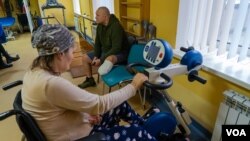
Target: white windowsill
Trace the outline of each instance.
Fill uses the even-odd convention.
[[[222,58],[224,57],[222,55],[221,58],[217,59],[207,57],[203,57],[203,62],[202,69],[203,69],[212,73],[222,78],[231,82],[247,89],[250,90],[250,61],[246,61],[245,63],[238,64],[234,64],[234,67],[232,67],[233,60],[229,61]],[[183,52],[178,50],[174,50],[174,56],[180,59],[183,55],[184,54]]]

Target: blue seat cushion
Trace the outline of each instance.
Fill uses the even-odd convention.
[[[13,17],[4,17],[0,18],[0,23],[1,23],[3,27],[9,27],[14,25],[15,23],[15,18]]]
[[[133,78],[133,74],[130,74],[126,69],[126,65],[117,65],[119,66],[114,66],[111,71],[107,74],[102,76],[102,79],[104,83],[110,87],[112,87],[118,84],[123,81],[131,80]],[[130,52],[128,58],[128,64],[134,63],[138,63],[143,65],[147,65],[148,63],[144,60],[143,56],[144,44],[133,44],[130,50]],[[137,72],[143,72],[143,71],[145,67],[141,66],[136,66],[133,68],[135,68]]]
[[[120,82],[125,80],[129,80],[133,78],[133,75],[129,73],[126,69],[126,66],[122,65],[118,65],[120,66],[114,66],[111,71],[107,74],[102,76],[102,81],[103,79],[104,83],[110,87],[114,87],[113,86],[118,84]]]

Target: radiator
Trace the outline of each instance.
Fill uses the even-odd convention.
[[[222,125],[249,125],[250,123],[250,102],[249,98],[238,93],[232,90],[228,90],[223,92],[224,96],[225,97],[223,102],[221,102],[217,116],[217,117],[214,128],[211,141],[221,141]]]

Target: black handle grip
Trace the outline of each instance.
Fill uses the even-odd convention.
[[[180,47],[180,50],[184,52],[187,52],[191,50],[194,50],[194,47],[191,46],[187,48],[183,47]]]
[[[16,86],[23,84],[23,81],[22,80],[19,80],[12,82],[3,86],[2,88],[3,90],[7,90]]]
[[[198,75],[198,71],[196,70],[191,71],[188,75],[188,80],[191,82],[195,81],[195,80],[203,84],[206,84],[207,80],[204,79]]]
[[[150,81],[145,81],[144,83],[144,87],[145,86],[149,88],[160,90],[166,89],[172,86],[173,82],[171,78],[165,74],[163,73],[161,73],[160,76],[167,81],[159,84],[155,84],[148,82]],[[136,66],[152,67],[152,66],[148,64],[132,63],[128,65],[126,66],[128,67],[126,67],[128,71],[132,74],[134,74],[137,72],[132,68]]]

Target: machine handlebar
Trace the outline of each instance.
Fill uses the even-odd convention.
[[[138,66],[146,67],[147,68],[152,67],[152,65],[148,64],[134,63],[130,63],[132,64],[128,64],[126,67],[127,71],[132,74],[135,74],[137,72],[134,68],[133,70],[133,67]]]
[[[145,81],[144,84],[146,87],[159,90],[163,90],[168,88],[172,86],[173,82],[171,78],[165,74],[163,73],[161,73],[160,76],[165,80],[167,81],[165,82],[163,82],[159,84],[155,84],[148,82],[150,81]]]
[[[148,87],[149,88],[161,90],[166,89],[172,86],[173,82],[171,78],[165,74],[163,73],[161,73],[160,76],[165,80],[167,81],[165,82],[163,82],[159,84],[154,84],[148,81],[146,81],[144,82],[144,86]],[[136,73],[135,69],[132,68],[136,66],[153,67],[150,65],[143,64],[137,63],[134,63],[127,65],[127,67],[128,72],[132,73],[130,74],[134,74]]]

